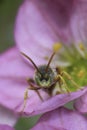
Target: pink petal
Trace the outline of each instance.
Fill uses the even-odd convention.
[[[28,1],[30,0],[25,0],[21,6],[19,10],[18,15],[16,20],[15,29],[15,39],[18,46],[21,51],[24,52],[34,60],[37,65],[42,64],[40,63],[44,64],[46,62],[44,57],[46,56],[50,57],[49,56],[52,52],[52,48],[53,44],[59,41],[65,42],[70,41],[71,43],[71,34],[70,30],[71,31],[68,25],[70,21],[70,17],[72,16],[74,3],[73,0],[64,0],[66,1],[56,0],[52,1],[48,0],[36,0]],[[41,51],[38,51],[39,50]]]
[[[27,104],[24,110],[24,114],[27,116],[32,115],[36,115],[38,114],[47,112],[55,109],[61,106],[62,106],[68,102],[73,100],[79,97],[84,94],[87,90],[87,87],[84,87],[86,88],[77,92],[74,92],[69,95],[70,94],[60,94],[53,97],[48,98],[46,93],[44,91],[40,91],[40,95],[43,97],[44,101],[41,101],[40,99],[35,92],[32,92],[32,94],[29,90],[29,98],[27,102]],[[18,112],[20,112],[20,110],[23,105],[22,103],[22,106],[17,109]]]
[[[31,76],[32,78],[33,73],[33,69],[22,60],[21,54],[15,46],[14,48],[12,48],[4,53],[5,54],[0,55],[0,64],[1,62],[0,67],[0,78],[3,78],[4,80],[4,75],[6,77],[7,75],[8,79],[10,77],[23,78]]]
[[[0,124],[0,130],[13,130],[15,129],[9,126],[4,124],[5,125]]]
[[[1,55],[0,58],[0,64],[1,62],[0,67],[0,104],[11,109],[14,109],[14,111],[16,107],[19,106],[19,105],[22,101],[24,96],[24,92],[26,88],[28,85],[26,81],[26,78],[31,77],[33,74],[33,69],[23,61],[22,60],[22,59],[19,52],[18,52],[17,48],[13,48],[9,50],[6,53]]]
[[[14,126],[18,118],[19,117],[12,112],[12,111],[0,106],[0,124],[6,124],[12,126]]]
[[[81,41],[85,43],[87,42],[87,0],[75,0],[77,1],[73,1],[75,2],[74,5],[74,9],[75,9],[73,14],[72,17],[70,24],[71,29],[72,31],[73,41],[79,43],[77,42],[81,42]]]
[[[86,113],[87,113],[87,91],[85,94],[76,100],[74,105],[77,111],[78,110],[79,112]]]
[[[46,129],[47,127],[49,128],[49,126],[52,127],[56,128],[60,130],[59,128],[63,128],[65,130],[86,130],[87,128],[87,118],[84,116],[83,116],[77,112],[73,111],[74,110],[69,110],[65,108],[61,107],[61,108],[55,110],[47,113],[42,116],[39,121],[36,125],[32,130],[37,130],[37,128],[40,128],[40,130],[43,130],[44,127],[45,130],[49,130],[51,129]],[[56,130],[54,129],[53,129],[52,130]]]
[[[43,64],[46,63],[45,58],[43,58],[47,56],[49,57],[51,55],[52,51],[52,47],[54,43],[59,42],[59,41],[64,43],[81,42],[81,41],[85,43],[87,40],[87,16],[86,18],[87,10],[87,0],[62,0],[64,1],[58,0],[36,0],[28,1],[30,0],[25,0],[21,6],[19,10],[18,15],[16,20],[15,29],[15,39],[18,46],[21,51],[24,52],[34,60],[37,65]]]

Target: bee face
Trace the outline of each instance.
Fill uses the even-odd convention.
[[[41,88],[50,88],[50,87],[54,81],[54,76],[55,76],[53,71],[50,67],[50,64],[55,54],[55,53],[52,54],[49,60],[47,65],[43,65],[38,67],[36,65],[32,59],[22,52],[21,53],[22,55],[26,57],[30,62],[31,60],[31,62],[35,68],[36,69],[35,76],[35,81],[37,85]]]
[[[40,72],[40,74],[37,70],[35,73],[35,80],[36,84],[43,88],[49,88],[52,83],[53,83],[54,79],[54,74],[53,70],[49,67],[46,73],[46,70],[47,66],[45,65],[43,66],[41,66],[38,68]]]

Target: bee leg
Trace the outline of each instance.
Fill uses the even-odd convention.
[[[31,83],[29,82],[34,83],[34,80],[31,78],[26,78],[26,79],[29,85]]]
[[[35,91],[41,100],[43,101],[43,99],[38,91],[38,90],[42,88],[38,87],[38,88],[33,85],[34,84],[34,80],[32,79],[27,79],[27,81],[30,86],[30,88],[28,89],[34,90],[35,90]]]
[[[58,75],[56,79],[56,81],[58,81],[61,88],[61,85],[62,87],[61,82],[64,83],[66,89],[69,94],[70,92],[70,90],[67,85],[65,81],[61,75]]]
[[[43,101],[43,99],[38,90],[42,88],[34,88],[30,87],[29,89],[31,90],[35,90],[35,91],[41,100]]]
[[[67,78],[71,81],[74,86],[78,89],[80,88],[78,85],[67,72],[63,71],[61,74],[61,75],[65,75],[66,77]]]
[[[60,79],[59,82],[59,87],[61,92],[64,93],[64,91],[62,90],[62,86],[61,88],[63,81],[62,83]],[[68,93],[69,93],[69,92],[68,91]]]
[[[37,88],[33,85],[31,80],[28,79],[27,82],[28,80],[29,88],[28,86],[24,93],[24,100],[23,107],[21,111],[22,114],[24,110],[25,109],[28,97],[28,90],[35,90],[40,99],[43,101],[43,99],[38,91],[38,90],[42,88]]]
[[[23,107],[21,111],[22,114],[24,110],[25,109],[28,97],[28,90],[35,90],[42,101],[42,98],[38,91],[38,89],[42,89],[40,88],[36,88],[33,86],[34,87],[30,86],[28,87],[27,88],[24,93],[24,100]]]
[[[24,110],[25,109],[28,97],[28,91],[29,87],[25,90],[24,94],[24,98],[23,107],[21,111],[22,114]]]
[[[58,75],[61,75],[61,69],[58,67],[56,67],[56,71]]]

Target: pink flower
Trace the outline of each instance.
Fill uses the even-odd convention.
[[[21,6],[19,10],[15,26],[15,40],[16,38],[17,47],[15,47],[9,50],[4,55],[3,53],[0,57],[0,92],[1,92],[0,97],[0,104],[4,106],[15,111],[16,112],[20,112],[22,109],[24,101],[24,92],[28,85],[26,78],[32,78],[34,75],[34,69],[30,63],[31,62],[28,62],[21,56],[20,51],[23,52],[31,58],[38,65],[48,64],[45,57],[47,56],[49,57],[53,50],[53,47],[54,43],[59,42],[67,43],[69,44],[72,40],[72,39],[76,42],[81,40],[79,35],[80,31],[84,33],[84,28],[75,28],[78,22],[77,22],[80,17],[76,17],[79,16],[83,11],[84,13],[84,6],[86,6],[81,3],[81,1],[68,0],[64,1],[59,0],[50,1],[52,0],[36,0],[28,1],[30,0],[25,0]],[[62,106],[68,102],[77,98],[84,94],[87,90],[87,88],[82,89],[84,90],[80,90],[76,92],[73,92],[69,94],[60,94],[52,97],[48,99],[49,95],[45,91],[41,90],[40,91],[41,96],[44,98],[44,101],[41,101],[36,92],[31,90],[29,90],[29,98],[27,102],[26,106],[24,110],[24,114],[29,116],[32,115],[43,113],[49,111],[50,111],[59,107]],[[83,20],[83,22],[81,20],[81,24],[82,26],[82,22],[84,27],[85,24]],[[80,11],[81,7],[79,6],[83,6],[82,7],[81,13]],[[75,33],[78,34],[76,38]]]
[[[36,125],[36,126],[33,127],[32,130],[37,130],[41,129],[39,130],[45,130],[43,129],[48,130],[86,130],[87,128],[87,118],[79,113],[75,111],[66,109],[66,108],[61,107],[61,108],[55,110],[47,113],[42,116]]]

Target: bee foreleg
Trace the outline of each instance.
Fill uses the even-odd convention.
[[[27,79],[28,84],[30,85],[29,89],[34,90],[35,90],[40,99],[43,101],[43,99],[38,91],[38,90],[42,88],[38,87],[36,87],[33,85],[34,81],[30,79]]]
[[[27,87],[27,88],[24,93],[24,100],[23,107],[21,111],[22,114],[24,110],[25,109],[28,97],[28,90],[35,90],[40,99],[43,100],[43,99],[38,91],[40,89],[42,89],[38,87],[38,88],[35,87],[30,80],[28,80],[28,84],[31,86]]]
[[[23,107],[21,111],[22,114],[24,110],[25,109],[28,97],[28,91],[29,87],[25,90],[24,94],[24,98]]]
[[[29,82],[34,83],[34,80],[31,78],[26,78],[28,84],[29,84],[31,83]]]
[[[59,82],[59,86],[60,88],[62,86],[62,82],[64,84],[66,89],[69,94],[70,92],[70,90],[67,85],[65,81],[62,76],[58,74],[56,78],[56,82],[57,80]]]
[[[67,76],[65,77],[67,78],[71,81],[74,86],[78,89],[80,88],[78,85],[67,72],[63,71],[62,74],[63,75]]]

